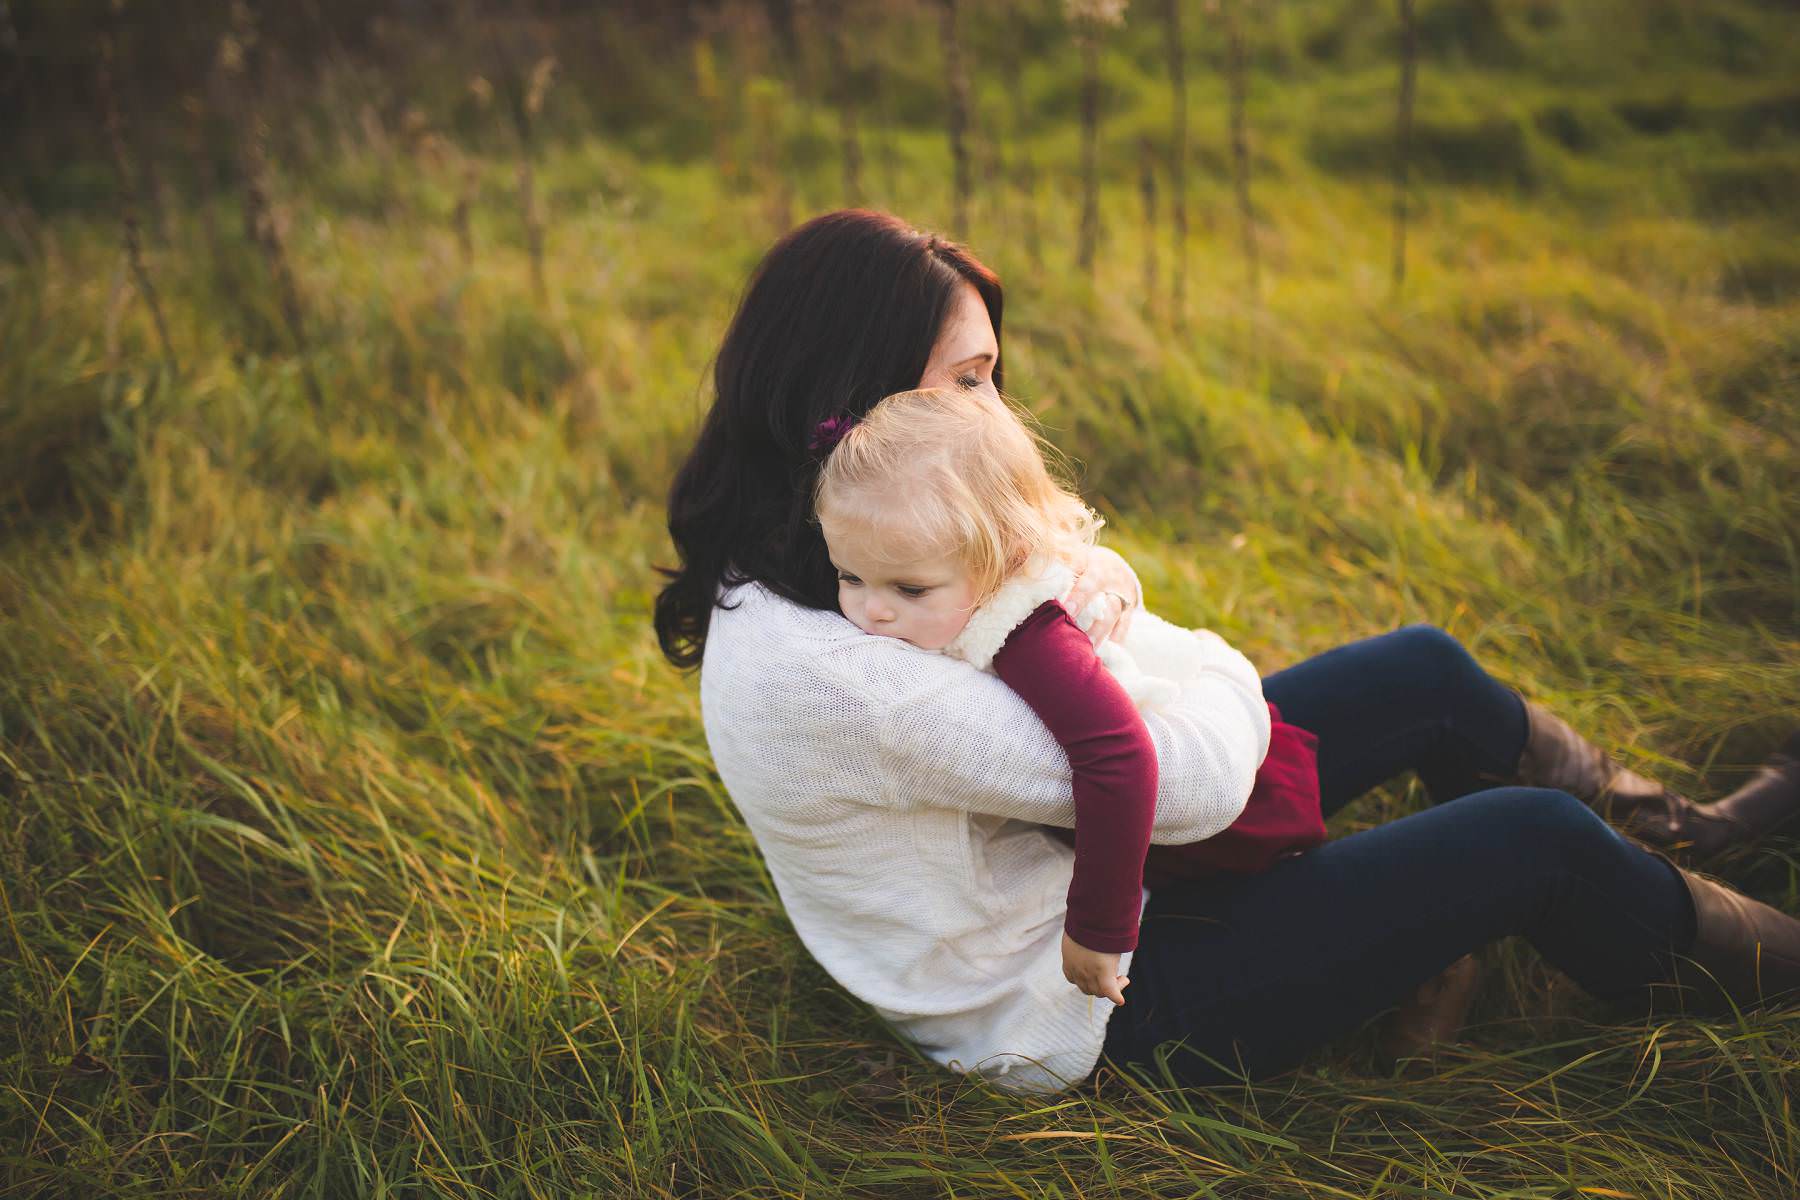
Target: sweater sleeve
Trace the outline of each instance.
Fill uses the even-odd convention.
[[[1115,954],[1136,949],[1143,867],[1154,821],[1157,775],[1155,749],[1145,723],[1126,692],[1096,656],[1092,645],[1057,601],[1041,605],[1011,633],[993,660],[994,672],[1028,704],[1069,758],[1075,814],[1075,857],[1064,929],[1072,939],[1091,950]]]
[[[882,638],[866,638],[845,649],[856,659],[838,664],[838,700],[785,694],[771,698],[793,722],[827,725],[822,739],[860,737],[871,721],[875,729],[875,777],[862,793],[868,803],[904,808],[945,807],[1073,829],[1075,822],[1071,772],[1065,755],[1024,701],[1002,680],[950,658]],[[1243,810],[1269,742],[1270,724],[1259,675],[1246,658],[1216,635],[1198,630],[1200,655],[1193,677],[1181,683],[1180,698],[1144,716],[1159,763],[1153,844],[1178,844],[1202,840],[1231,825]]]

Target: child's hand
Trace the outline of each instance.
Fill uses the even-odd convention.
[[[1086,995],[1108,998],[1116,1005],[1124,1005],[1123,988],[1129,984],[1129,978],[1118,974],[1120,955],[1093,951],[1082,946],[1064,932],[1061,943],[1064,977]]]

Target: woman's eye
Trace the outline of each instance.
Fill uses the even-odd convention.
[[[972,374],[966,374],[959,377],[956,381],[957,386],[965,390],[972,390],[981,386],[983,381],[980,377]]]

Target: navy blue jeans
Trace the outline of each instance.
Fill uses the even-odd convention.
[[[1124,1005],[1110,1017],[1104,1054],[1117,1066],[1150,1063],[1159,1044],[1184,1039],[1167,1061],[1179,1082],[1216,1083],[1234,1073],[1263,1076],[1289,1068],[1329,1040],[1355,1029],[1463,955],[1501,938],[1522,935],[1552,964],[1598,998],[1641,1008],[1652,985],[1671,978],[1670,956],[1692,946],[1694,914],[1685,886],[1672,868],[1616,833],[1585,805],[1559,790],[1490,785],[1514,771],[1527,734],[1523,705],[1516,694],[1489,676],[1454,638],[1431,626],[1414,626],[1337,648],[1266,678],[1265,691],[1287,720],[1317,734],[1322,803],[1328,817],[1358,795],[1409,770],[1417,771],[1434,804],[1428,809],[1322,845],[1253,877],[1221,876],[1169,885],[1153,893],[1146,906]]]

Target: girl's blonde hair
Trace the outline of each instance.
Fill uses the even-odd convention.
[[[1027,568],[1040,569],[1053,561],[1070,562],[1079,548],[1091,544],[1102,522],[1050,468],[1047,459],[1061,469],[1064,461],[1029,425],[1030,417],[1005,400],[965,391],[923,389],[894,394],[880,401],[846,432],[824,460],[813,496],[816,517],[852,524],[869,538],[871,554],[888,562],[947,555],[959,559],[972,573],[978,603],[990,597],[1009,577]]]

